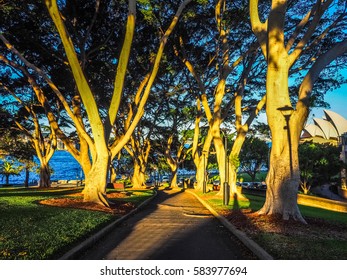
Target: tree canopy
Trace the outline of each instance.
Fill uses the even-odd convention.
[[[249,137],[250,128],[261,110],[266,110],[271,136],[270,172],[267,179],[268,191],[267,201],[261,213],[269,214],[280,213],[285,218],[291,217],[302,220],[296,204],[297,186],[300,180],[300,168],[298,158],[298,146],[300,134],[312,106],[326,106],[324,95],[328,89],[337,87],[346,82],[346,78],[336,73],[345,68],[347,44],[346,32],[347,2],[342,0],[274,1],[242,0],[227,1],[189,0],[174,1],[144,0],[114,1],[90,0],[79,3],[72,1],[7,1],[0,10],[0,64],[2,68],[0,74],[1,111],[13,120],[17,130],[21,130],[30,140],[40,160],[44,187],[49,185],[49,161],[56,148],[58,140],[64,142],[66,148],[81,165],[86,178],[85,200],[108,205],[105,189],[111,161],[125,153],[131,157],[134,165],[133,183],[143,187],[150,159],[158,160],[158,155],[165,157],[174,177],[178,167],[188,155],[193,161],[196,169],[197,188],[201,188],[210,151],[215,151],[221,180],[230,184],[232,192],[236,193],[236,167],[231,163],[240,157],[244,143],[259,141]],[[225,150],[223,138],[234,135],[233,147]],[[280,108],[292,108],[291,114],[287,119]]]

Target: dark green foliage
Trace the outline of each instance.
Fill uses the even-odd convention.
[[[246,139],[240,154],[241,171],[246,173],[250,175],[253,181],[255,181],[256,175],[262,168],[267,168],[269,153],[269,147],[267,143],[259,138],[255,137],[250,137]]]
[[[305,142],[299,145],[299,158],[301,175],[302,181],[306,181],[310,185],[314,185],[314,186],[323,184],[327,182],[330,182],[333,177],[339,174],[342,166],[342,162],[340,160],[340,151],[339,147],[333,145],[328,143],[324,144],[309,142]]]

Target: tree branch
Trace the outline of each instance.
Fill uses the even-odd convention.
[[[133,40],[135,26],[136,14],[136,0],[129,0],[128,12],[128,16],[126,30],[125,38],[123,44],[123,45],[118,63],[116,75],[114,85],[114,89],[112,98],[109,109],[107,122],[106,123],[106,135],[108,139],[111,129],[116,119],[119,108],[123,90],[125,77],[129,59],[130,55],[131,47]]]
[[[170,25],[162,38],[155,60],[151,74],[138,107],[136,114],[128,130],[119,142],[112,148],[111,153],[114,155],[118,154],[122,147],[127,143],[131,136],[139,121],[144,113],[144,108],[146,103],[153,84],[159,69],[160,64],[161,60],[167,40],[177,23],[184,9],[192,0],[186,0],[181,3]]]
[[[250,18],[252,30],[257,38],[259,43],[262,50],[262,52],[265,57],[266,60],[267,58],[267,20],[263,23],[260,21],[258,4],[258,0],[250,0],[249,5],[250,14]]]
[[[332,2],[334,0],[328,0],[322,4],[321,5],[321,0],[317,0],[317,1],[316,5],[311,9],[316,11],[315,12],[315,13],[311,23],[303,37],[297,45],[294,50],[289,56],[289,59],[290,67],[292,66],[301,54],[303,52],[304,48],[308,42],[315,30],[321,18],[324,13],[328,8]]]

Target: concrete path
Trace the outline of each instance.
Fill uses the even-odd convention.
[[[138,213],[126,220],[82,255],[78,259],[98,260],[103,259],[120,259],[124,260],[129,259],[133,260],[137,259],[168,260],[190,260],[255,259],[254,255],[243,245],[226,229],[220,223],[192,194],[178,190],[169,190],[165,191],[159,191],[158,196],[148,205]]]

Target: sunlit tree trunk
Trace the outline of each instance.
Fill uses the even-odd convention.
[[[270,125],[272,136],[272,147],[270,155],[270,166],[266,180],[267,188],[265,205],[259,211],[260,214],[278,214],[282,215],[283,219],[287,220],[291,218],[304,222],[304,221],[297,204],[297,198],[298,188],[300,184],[300,176],[298,160],[298,141],[291,136],[289,131],[291,127],[290,122],[288,127],[283,120],[284,118],[279,111],[277,118],[281,125],[281,126]]]
[[[230,193],[234,198],[234,194],[237,194],[238,198],[244,198],[238,190],[236,185],[237,179],[237,173],[239,165],[239,160],[238,160],[241,149],[245,140],[246,134],[244,133],[238,133],[233,145],[230,153],[228,157],[228,180],[230,187]]]
[[[109,173],[110,171],[110,176],[109,180],[111,183],[116,182],[116,175],[117,177],[116,169],[111,165],[110,164],[110,169]]]
[[[201,160],[199,162],[197,167],[196,165],[196,186],[195,188],[200,191],[204,190],[203,189],[203,186],[205,182],[204,180],[205,180],[204,176],[206,169],[207,161],[208,163],[207,157],[201,156]]]
[[[173,187],[177,187],[177,174],[179,162],[179,158],[175,159],[172,158],[170,154],[171,150],[170,149],[171,144],[170,144],[166,154],[167,158],[167,162],[170,168],[171,172],[171,174],[170,187],[175,188]]]
[[[105,154],[100,153],[100,155],[93,164],[91,170],[86,174],[85,181],[85,187],[83,192],[84,194],[84,202],[91,202],[107,206],[109,206],[109,203],[106,197],[106,187],[108,171],[109,161],[110,163],[110,157],[106,149]]]
[[[170,187],[173,188],[177,187],[177,176],[178,166],[174,167],[174,169],[171,169],[171,176]]]
[[[134,170],[132,178],[132,181],[133,187],[137,188],[141,188],[145,187],[145,173],[146,169],[145,165],[136,159],[134,161]]]
[[[266,86],[267,94],[266,110],[268,122],[272,137],[272,146],[270,156],[270,165],[268,174],[266,180],[267,188],[265,205],[259,211],[260,214],[280,214],[286,220],[292,218],[300,221],[305,222],[301,214],[297,204],[297,195],[300,182],[300,176],[298,160],[298,142],[299,138],[296,132],[297,131],[295,118],[290,109],[286,112],[281,110],[290,107],[290,103],[288,89],[288,71],[289,67],[286,53],[278,51],[278,50],[269,53],[269,57]],[[272,47],[275,48],[277,41],[272,41]]]
[[[208,163],[209,153],[210,147],[213,139],[211,130],[209,127],[202,150],[197,161],[196,159],[194,162],[196,166],[196,186],[195,188],[200,191],[202,191],[205,183],[207,185],[206,179],[207,179],[206,175]]]
[[[288,75],[289,70],[310,46],[319,44],[329,34],[334,35],[333,28],[345,18],[345,11],[321,32],[317,27],[322,23],[321,18],[330,8],[334,0],[317,1],[296,26],[289,40],[284,40],[287,3],[290,2],[285,0],[272,0],[269,15],[264,23],[259,15],[258,0],[249,0],[250,16],[252,29],[257,38],[268,65],[266,87],[266,111],[272,137],[272,147],[270,157],[270,167],[267,179],[267,195],[265,204],[259,213],[272,214],[281,214],[285,220],[291,218],[305,222],[301,215],[297,205],[297,192],[300,182],[299,178],[298,145],[301,131],[308,116],[312,89],[322,70],[340,55],[347,51],[347,40],[343,39],[338,43],[333,44],[330,50],[325,53],[320,52],[314,59],[300,87],[295,110],[285,116],[280,113],[280,109],[291,108],[291,102],[288,90]]]
[[[295,121],[295,116],[291,114],[291,103],[288,90],[288,83],[289,71],[291,64],[284,42],[284,25],[287,1],[273,0],[271,9],[267,23],[261,23],[258,12],[258,0],[250,1],[250,11],[252,28],[257,37],[268,64],[266,82],[266,114],[272,137],[272,146],[270,156],[270,162],[269,171],[266,180],[267,185],[266,200],[264,206],[259,210],[258,214],[280,214],[286,220],[291,218],[305,222],[301,214],[297,204],[297,194],[300,181],[299,175],[298,154],[298,142],[299,138],[296,132]]]

